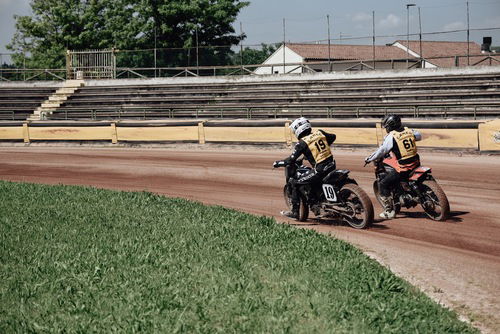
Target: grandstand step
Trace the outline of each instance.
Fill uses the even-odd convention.
[[[62,103],[54,102],[44,102],[46,103],[42,103],[41,107],[44,109],[48,108],[51,109],[49,108],[54,108],[54,109],[59,107],[61,104]]]
[[[53,102],[59,102],[66,101],[68,98],[69,97],[65,94],[54,94],[56,95],[49,96],[49,97],[48,101]]]
[[[66,95],[70,95],[74,93],[77,89],[76,87],[65,87],[57,90],[56,94]]]
[[[65,87],[73,87],[77,88],[85,86],[84,85],[84,80],[66,80],[63,85]]]

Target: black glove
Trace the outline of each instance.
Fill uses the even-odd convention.
[[[365,164],[367,164],[371,162],[371,159],[370,161],[371,156],[367,156],[364,160]]]
[[[276,168],[285,166],[285,162],[283,161],[275,161],[273,164],[273,168]]]

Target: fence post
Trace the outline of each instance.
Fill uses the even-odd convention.
[[[376,122],[376,128],[375,126],[376,135],[377,145],[380,145],[382,142],[384,138],[383,130],[382,129],[381,122]]]
[[[111,136],[112,144],[117,144],[118,140],[117,133],[116,124],[117,123],[113,122],[111,124]]]
[[[206,142],[205,138],[203,122],[199,122],[198,125],[198,134],[199,144],[205,144]]]
[[[23,123],[23,135],[24,143],[30,143],[29,128],[29,123],[27,122],[25,123]]]
[[[288,121],[285,122],[284,133],[285,137],[285,141],[288,147],[292,145],[292,139],[290,129],[289,130],[290,122]]]

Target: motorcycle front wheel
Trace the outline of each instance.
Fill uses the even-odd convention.
[[[436,181],[432,179],[421,182],[420,190],[423,195],[425,199],[425,202],[421,203],[422,207],[429,218],[438,221],[442,221],[446,220],[449,214],[450,210],[449,203],[447,197],[442,189]]]
[[[303,195],[301,193],[300,198],[299,214],[297,220],[302,222],[307,220],[309,215],[309,208],[307,204],[307,201]],[[289,188],[289,184],[285,185],[283,191],[285,203],[288,209],[290,210],[292,209],[292,205],[291,192]]]
[[[339,196],[346,205],[346,211],[342,215],[343,220],[347,222],[351,226],[357,229],[362,229],[368,227],[372,223],[374,214],[373,205],[365,191],[356,184],[347,184],[340,189]]]
[[[384,206],[382,201],[380,197],[378,182],[376,179],[373,184],[373,190],[376,198],[380,205],[381,205],[382,209],[384,209]],[[401,205],[399,199],[394,196],[393,199],[394,205],[394,209],[396,214],[400,213],[401,209]]]

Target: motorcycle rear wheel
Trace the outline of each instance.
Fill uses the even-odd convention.
[[[349,206],[351,210],[350,214],[342,214],[342,218],[351,226],[357,229],[362,229],[368,227],[373,221],[374,212],[372,203],[365,191],[356,184],[346,184],[341,189],[338,196]]]
[[[422,182],[420,189],[422,193],[426,199],[427,202],[421,203],[422,207],[429,218],[438,221],[443,221],[447,219],[449,215],[450,209],[449,203],[447,197],[442,189],[436,181],[432,179],[430,179]]]

